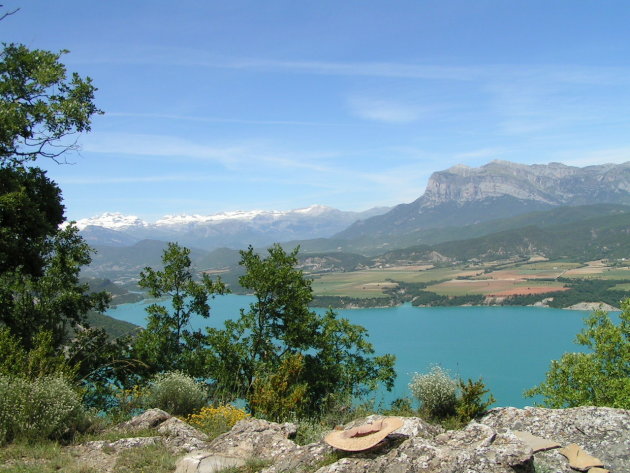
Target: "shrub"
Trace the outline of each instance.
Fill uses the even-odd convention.
[[[107,409],[108,417],[113,423],[118,423],[129,420],[132,417],[142,412],[148,403],[147,400],[149,390],[138,385],[135,385],[128,389],[121,388],[110,386],[104,386],[103,393],[109,396]]]
[[[458,399],[456,411],[462,421],[467,422],[480,416],[486,411],[489,406],[495,402],[495,399],[486,387],[482,379],[475,381],[468,379],[466,383],[460,379],[458,383],[461,393]],[[487,400],[483,402],[483,396],[489,394]]]
[[[237,422],[250,416],[243,410],[229,404],[225,404],[217,407],[203,407],[199,413],[190,415],[185,419],[188,423],[204,432],[212,438],[230,430]]]
[[[56,354],[53,344],[52,333],[47,331],[40,332],[33,336],[33,347],[26,351],[19,341],[6,327],[0,327],[0,375],[6,375],[34,379],[45,376],[62,376],[72,379],[76,374],[79,366],[70,366],[66,361],[63,355]]]
[[[33,440],[49,438],[59,438],[83,427],[86,417],[80,398],[65,378],[58,376],[46,376],[32,380],[10,376],[0,376],[0,444],[16,439]]]
[[[413,394],[421,404],[421,409],[425,411],[428,416],[435,419],[443,419],[455,413],[457,402],[457,382],[449,376],[448,372],[438,366],[434,366],[428,374],[423,374],[415,373],[409,386]]]
[[[292,418],[304,418],[308,409],[308,384],[300,381],[305,365],[303,354],[288,355],[274,371],[261,371],[254,381],[249,401],[249,407],[254,414],[276,422],[282,422]]]
[[[207,392],[204,385],[196,381],[191,377],[177,371],[160,374],[155,376],[147,389],[145,402],[147,407],[159,408],[177,416],[185,416],[199,410],[206,404],[207,398]]]

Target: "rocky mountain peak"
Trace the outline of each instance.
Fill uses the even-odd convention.
[[[460,204],[505,196],[551,205],[576,205],[595,202],[618,202],[620,197],[630,198],[630,162],[618,165],[608,164],[582,168],[556,163],[540,165],[528,165],[496,160],[475,169],[464,165],[456,165],[444,171],[435,172],[430,178],[425,193],[418,201],[421,207],[433,207],[446,203],[456,203]]]

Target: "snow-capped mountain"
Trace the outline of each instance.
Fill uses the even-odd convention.
[[[145,227],[149,224],[136,216],[127,216],[120,213],[108,212],[98,216],[77,220],[76,225],[80,230],[84,230],[87,226],[93,226],[105,228],[112,230],[123,230],[132,227]]]
[[[258,210],[227,212],[209,215],[167,215],[152,223],[133,216],[116,213],[106,213],[102,215],[79,220],[76,224],[88,242],[95,245],[125,246],[141,239],[151,239],[167,241],[175,240],[183,244],[204,249],[211,249],[220,247],[241,248],[251,244],[256,246],[299,239],[326,238],[344,229],[356,221],[384,213],[386,208],[373,209],[363,212],[347,212],[320,205],[315,205],[310,207],[286,211],[270,211]]]

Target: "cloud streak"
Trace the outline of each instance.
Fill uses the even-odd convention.
[[[348,62],[295,59],[284,60],[269,58],[238,58],[215,55],[203,49],[156,46],[139,46],[134,48],[126,44],[113,45],[108,43],[108,49],[97,53],[92,46],[89,53],[74,52],[69,58],[71,63],[155,65],[159,66],[198,67],[247,70],[269,72],[281,72],[322,75],[379,77],[388,78],[465,81],[508,79],[534,80],[543,78],[547,81],[583,85],[601,85],[624,84],[630,82],[630,68],[622,66],[588,66],[572,64],[543,65],[537,64],[475,64],[463,66],[415,62],[361,61]]]
[[[410,104],[387,100],[364,97],[354,97],[349,99],[348,104],[352,114],[362,119],[388,123],[408,123],[413,122],[419,119],[424,112],[420,109]]]
[[[306,121],[284,120],[259,120],[237,119],[218,117],[209,117],[193,116],[159,113],[113,112],[107,112],[107,117],[138,118],[160,119],[169,120],[186,121],[206,123],[229,123],[251,125],[287,126],[285,125],[308,126],[336,127],[340,126],[356,126],[355,124],[341,123],[333,123]]]

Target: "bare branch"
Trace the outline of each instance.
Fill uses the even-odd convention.
[[[20,8],[19,7],[12,11],[10,11],[5,13],[0,16],[0,21],[4,20],[5,18],[14,14],[20,10]],[[0,5],[0,8],[4,7],[4,5]]]

